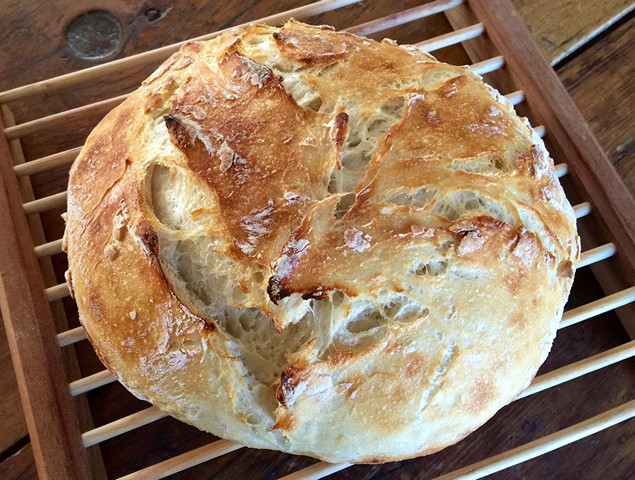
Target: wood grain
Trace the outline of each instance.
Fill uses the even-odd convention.
[[[635,200],[616,173],[614,167],[598,143],[588,125],[555,73],[538,50],[521,18],[510,8],[508,0],[471,0],[471,8],[486,26],[489,36],[506,59],[506,64],[512,78],[525,92],[530,118],[545,125],[550,133],[547,139],[547,146],[552,156],[557,159],[565,159],[573,171],[566,179],[573,184],[578,192],[584,192],[585,200],[592,202],[595,213],[593,226],[587,222],[579,222],[580,235],[595,242],[614,241],[618,248],[616,256],[603,264],[592,268],[606,292],[610,293],[635,284]],[[620,318],[631,332],[635,330],[634,320],[631,314],[635,308],[631,305],[622,310]]]
[[[624,180],[631,193],[635,195],[635,123],[634,119],[635,93],[635,48],[635,16],[630,19],[566,64],[557,70],[559,76],[596,136],[596,137]]]
[[[9,343],[25,415],[31,436],[38,473],[44,478],[81,478],[87,476],[87,467],[78,437],[79,429],[67,385],[61,353],[55,344],[55,333],[53,321],[47,300],[44,296],[40,267],[32,251],[33,247],[27,219],[20,210],[21,200],[18,184],[12,172],[11,155],[7,141],[3,137],[0,141],[0,176],[2,180],[0,191],[0,248],[3,253],[3,260],[0,264],[0,305]]]
[[[635,127],[631,106],[635,104],[635,85],[631,80],[635,72],[635,59],[632,45],[635,40],[633,28],[635,21],[632,15],[624,21],[563,66],[558,69],[558,74],[595,134],[597,139],[620,174],[631,194],[635,194]],[[612,273],[614,262],[603,262],[591,268],[600,279],[607,292],[617,291],[629,285],[618,284]],[[631,338],[635,338],[635,304],[619,309],[618,313]],[[581,228],[587,234],[596,234],[595,227],[582,223]]]
[[[83,84],[61,89],[57,95],[37,95],[31,99],[12,103],[12,108],[19,122],[37,118],[46,114],[71,108],[127,92],[135,88],[159,64],[158,60],[148,65],[140,65],[133,69],[111,74],[105,78]],[[197,26],[186,24],[178,25],[183,17],[166,18],[155,23],[163,22],[161,33],[166,33],[166,38],[174,41],[217,30],[256,19],[276,11],[281,11],[307,4],[306,0],[287,0],[283,2],[276,2],[275,8],[271,7],[260,9],[269,2],[259,2],[253,8],[249,8],[253,2],[230,2],[224,9],[214,12],[215,25],[205,32],[199,31]],[[395,11],[396,6],[383,2],[374,2],[367,4],[357,4],[310,18],[310,22],[330,24],[338,28],[350,27]],[[408,33],[416,32],[420,35],[424,34],[433,35],[441,28],[438,33],[445,33],[449,30],[443,27],[448,24],[438,20],[431,21],[415,21],[403,26],[389,30],[379,35],[391,36],[396,31],[402,38]],[[403,0],[398,7],[404,9],[420,5],[420,0]],[[126,39],[133,26],[124,24],[124,41]],[[46,72],[51,76],[58,75],[67,69],[49,71],[47,66]],[[160,41],[162,36],[154,39],[157,46],[166,44],[170,41]],[[176,39],[172,39],[168,33],[174,29]],[[58,36],[63,38],[63,29],[58,28]],[[184,36],[184,30],[192,33]],[[116,55],[113,59],[120,57]]]
[[[635,388],[634,361],[613,366],[507,407],[481,430],[453,448],[431,457],[379,466],[360,466],[340,473],[331,478],[430,478],[575,423],[621,403]],[[104,2],[55,0],[45,10],[36,2],[15,2],[0,0],[0,31],[10,32],[0,53],[0,90],[95,64],[72,56],[65,45],[63,33],[67,23],[76,15],[87,10],[104,8]],[[302,0],[247,0],[172,2],[165,0],[111,0],[106,7],[119,18],[124,29],[124,44],[109,59],[136,53],[306,3]],[[622,172],[632,171],[632,130],[627,129],[628,111],[618,111],[619,124],[613,129],[615,112],[601,112],[601,104],[588,99],[601,87],[604,101],[614,109],[620,106],[620,98],[631,98],[633,85],[625,81],[632,75],[632,34],[622,26],[564,65],[559,71],[598,138]],[[535,39],[552,63],[572,52],[633,7],[630,1],[513,0],[534,33]],[[635,476],[627,455],[635,432],[635,422],[628,422],[571,446],[490,477],[497,479],[538,478],[603,478],[610,480]],[[119,476],[210,442],[214,438],[168,417],[101,445],[110,477]],[[178,479],[201,478],[274,478],[311,464],[314,460],[271,452],[244,449],[174,476]],[[628,338],[613,314],[607,314],[561,332],[542,373],[626,342]],[[15,106],[19,122],[129,91],[151,71],[150,67],[79,88],[63,91],[57,96]],[[100,117],[71,123],[26,137],[22,143],[28,160],[79,145]],[[98,389],[88,395],[96,427],[147,407],[116,383]],[[410,0],[398,2],[372,1],[318,17],[312,21],[343,27],[361,23],[394,11],[418,5],[422,1]],[[374,35],[392,37],[405,44],[448,32],[450,27],[442,14]],[[61,191],[67,180],[68,167],[63,167],[31,177],[38,197]],[[588,269],[579,271],[570,303],[573,307],[603,295]],[[82,375],[88,375],[102,368],[86,341],[75,346],[82,360]],[[47,237],[52,240],[60,237],[62,227],[57,209],[42,215]],[[469,59],[462,48],[447,48],[434,54],[451,63],[467,63]],[[53,256],[58,281],[62,281],[66,263],[64,255]],[[7,468],[13,457],[0,464],[0,478],[21,478],[3,474],[20,470]],[[71,300],[65,300],[71,326],[77,325],[76,314]],[[160,11],[159,19],[150,21],[144,12],[151,8]],[[619,144],[628,147],[622,157],[617,156]],[[2,361],[0,341],[0,368],[12,368]],[[21,460],[32,458],[32,453],[23,453]],[[591,86],[596,75],[603,79]]]
[[[511,0],[522,15],[543,55],[549,60],[551,64],[555,64],[593,38],[635,8],[635,3],[630,0],[615,0],[611,1],[601,0]]]
[[[0,324],[0,368],[2,372],[0,375],[0,454],[16,443],[27,435],[27,429],[22,410],[17,384],[10,357],[7,339],[3,324]]]
[[[105,9],[113,13],[123,26],[124,31],[122,44],[106,61],[144,51],[210,32],[223,27],[263,16],[272,11],[282,11],[306,2],[295,0],[278,0],[275,5],[270,2],[231,0],[220,2],[209,0],[195,0],[187,2],[172,2],[168,0],[155,0],[150,3],[143,0],[111,0],[106,4],[96,0],[84,0],[73,2],[66,0],[53,0],[44,5],[38,2],[17,2],[2,0],[0,6],[4,14],[0,18],[0,31],[9,33],[3,38],[4,47],[0,53],[0,91],[83,68],[98,62],[77,58],[64,42],[64,29],[73,18],[87,11]],[[609,26],[633,7],[633,2],[626,0],[605,1],[601,0],[514,0],[515,5],[526,20],[537,42],[548,59],[554,63]],[[185,27],[180,23],[182,18],[196,18],[197,22],[191,22]],[[369,13],[367,20],[372,19],[373,5],[363,9]],[[159,15],[145,15],[150,9],[155,10]],[[399,9],[407,9],[406,2],[400,2]],[[12,54],[20,50],[19,62]]]
[[[73,347],[62,350],[61,354],[68,377],[73,381],[81,376],[78,360]],[[87,430],[93,427],[89,406],[84,398],[74,399],[80,430]],[[49,302],[50,309],[56,332],[69,329],[63,304],[59,301]],[[41,244],[45,242],[46,235],[39,215],[29,215],[27,219],[33,243]],[[49,257],[39,258],[39,264],[45,285],[58,283],[52,261]],[[88,452],[88,460],[95,480],[105,479],[105,469],[101,457],[92,452]],[[31,201],[35,198],[31,178],[27,177],[22,177],[17,179],[22,201]],[[21,142],[17,140],[9,140],[9,147],[11,151],[14,166],[26,163]],[[15,124],[13,115],[7,105],[1,106],[3,120],[7,126]]]
[[[597,212],[602,212],[594,218],[599,224],[604,224],[603,233],[614,241],[618,247],[617,260],[622,274],[631,284],[635,283],[635,200],[614,172],[614,168],[597,142],[587,124],[556,75],[539,52],[521,18],[510,8],[508,0],[472,0],[471,7],[486,26],[489,36],[506,60],[506,64],[517,85],[522,86],[535,121],[545,125],[552,138],[558,140],[551,143],[551,153],[557,158],[566,159],[574,172],[570,176],[579,191],[585,191]]]
[[[0,53],[0,70],[4,71],[4,77],[0,85],[3,90],[87,67],[99,63],[127,56],[217,30],[230,23],[240,23],[242,17],[259,18],[271,10],[269,5],[260,6],[258,1],[229,0],[222,2],[207,0],[196,0],[185,2],[172,2],[168,0],[155,0],[150,4],[144,1],[109,0],[105,6],[104,2],[93,0],[83,0],[71,2],[63,0],[52,0],[45,5],[39,2],[2,2],[3,15],[0,21],[0,31],[9,32],[5,39],[6,48]],[[117,18],[123,27],[123,38],[121,44],[112,54],[99,61],[80,59],[69,49],[65,41],[65,28],[77,16],[90,10],[107,10]],[[276,2],[278,11],[286,10],[305,3],[297,0],[281,0]],[[186,38],[183,28],[178,19],[198,19],[188,25]],[[150,8],[158,12],[158,19],[145,14]],[[15,61],[14,51],[21,51],[20,62]]]
[[[0,463],[0,478],[8,480],[37,480],[38,476],[36,471],[31,444],[27,444],[18,451]]]

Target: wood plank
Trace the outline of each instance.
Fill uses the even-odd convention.
[[[21,198],[18,185],[13,173],[10,151],[6,141],[3,137],[0,142],[0,175],[2,179],[0,194],[0,248],[4,258],[0,264],[0,304],[26,419],[31,435],[38,471],[42,478],[57,478],[78,479],[87,477],[87,467],[79,439],[79,430],[67,385],[68,381],[64,372],[61,354],[55,342],[55,330],[48,303],[43,293],[43,285],[26,218],[20,210]]]
[[[610,159],[617,169],[632,194],[635,194],[635,124],[633,111],[635,107],[635,48],[635,17],[633,17],[580,54],[570,62],[558,69],[558,74]]]
[[[62,90],[59,95],[50,94],[43,98],[37,97],[30,101],[19,102],[11,107],[19,122],[90,102],[132,90],[155,68],[156,64],[146,68],[136,69],[124,75],[112,75],[107,82],[92,82],[88,84]],[[102,115],[94,115],[79,122],[63,123],[68,127],[62,137],[58,131],[41,132],[26,139],[25,152],[28,159],[53,153],[61,149],[76,147],[80,144]],[[326,23],[341,27],[364,23],[364,21],[394,12],[397,7],[386,2],[372,2],[367,4],[350,6],[343,9],[318,16],[310,19],[313,23]],[[413,42],[448,32],[449,26],[442,16],[420,20],[373,35],[378,38],[385,36],[395,37],[402,42]],[[466,57],[460,54],[460,49],[454,49],[449,56],[442,52],[441,56],[444,60],[456,63],[465,63]],[[173,17],[171,21],[179,24],[179,31],[183,37],[185,31],[199,33],[183,18]],[[242,13],[235,13],[234,23],[251,19],[255,9],[247,10],[247,4],[244,4]],[[420,0],[403,0],[398,7],[404,9],[421,4]],[[49,72],[51,75],[62,74],[65,70]],[[296,6],[307,1],[297,0],[291,6]],[[260,11],[264,16],[274,10],[265,10]],[[222,23],[217,28],[228,26]],[[168,30],[175,27],[170,23]]]
[[[10,19],[14,24],[3,26],[0,22],[0,31],[11,31],[6,43],[6,51],[19,50],[27,52],[20,63],[0,53],[0,66],[8,73],[3,77],[15,83],[8,85],[0,79],[0,90],[27,83],[23,78],[29,78],[31,82],[86,68],[95,64],[118,59],[205,34],[312,3],[305,0],[280,0],[273,2],[230,0],[220,3],[209,0],[197,0],[173,3],[168,0],[156,0],[150,9],[144,0],[116,0],[108,3],[107,11],[120,21],[122,30],[120,46],[110,55],[99,61],[78,58],[68,46],[65,36],[65,28],[72,19],[87,11],[104,9],[103,3],[92,0],[73,2],[66,0],[55,0],[46,10],[58,12],[53,18],[41,12],[37,3],[19,4],[2,0],[8,4],[3,18]],[[20,122],[26,119],[23,115],[34,115],[29,118],[39,117],[44,110],[53,107],[58,111],[105,98],[102,93],[124,94],[157,67],[161,60],[157,60],[150,64],[113,74],[106,78],[63,89],[59,97],[47,95],[45,104],[41,95],[37,102],[19,102],[14,112]],[[155,21],[148,19],[148,9],[159,13]],[[421,3],[411,0],[404,0],[404,8]],[[337,26],[337,15],[326,22]],[[41,35],[34,32],[43,32],[48,41],[42,41]],[[372,6],[361,10],[373,10]],[[191,22],[194,17],[200,21]]]
[[[487,430],[443,453],[423,459],[381,466],[358,467],[338,478],[389,478],[394,474],[421,479],[422,471],[428,472],[427,478],[460,465],[461,459],[478,460],[480,455],[497,449],[501,450],[550,431],[581,418],[615,405],[633,388],[632,370],[616,365],[591,377],[587,377],[524,408],[508,407]],[[186,5],[181,2],[173,3],[173,9],[159,20],[144,23],[146,2],[134,0],[121,7],[136,11],[124,28],[130,28],[126,53],[136,53],[151,44],[156,46],[196,35],[199,28],[206,32],[219,22],[242,21],[254,12],[259,16],[295,2],[247,2],[229,1],[217,6],[211,1],[195,0]],[[604,468],[628,479],[628,465],[624,462],[626,446],[619,438],[631,438],[635,431],[631,422],[560,453],[556,453],[496,478],[555,478],[580,478],[582,474],[601,476]],[[125,439],[106,442],[103,447],[111,474],[126,473],[207,442],[211,437],[172,419],[166,419],[127,435]],[[24,31],[37,16],[35,23],[48,21],[47,14],[35,5],[28,15],[19,3],[0,0],[0,4],[7,4],[0,24],[14,12],[19,18],[12,18],[23,31],[17,33],[40,49],[36,60],[27,56],[27,64],[13,77],[18,83],[24,83],[25,73],[33,80],[48,67],[53,75],[78,68],[69,65],[75,60],[58,58],[63,40],[63,21],[54,20],[53,26],[44,33],[48,41]],[[310,459],[265,451],[244,450],[183,473],[178,478],[207,478],[217,474],[218,478],[240,478],[248,475],[259,478],[265,475],[273,478],[311,463]],[[614,316],[604,316],[589,323],[593,328],[581,331],[577,329],[561,334],[553,354],[548,361],[549,366],[559,365],[597,350],[602,351],[626,338]],[[113,419],[132,405],[140,408],[139,403],[116,384],[91,393],[90,398],[95,410],[97,425]],[[343,14],[326,15],[315,20],[342,26],[374,19],[391,6],[388,1],[364,2],[363,7],[347,9]],[[51,102],[51,108],[72,104],[74,98],[87,98],[107,92],[120,93],[126,80],[130,84],[146,74],[140,71],[117,84],[101,83],[85,88],[78,94],[67,92]],[[422,30],[429,35],[443,33],[446,26],[440,19],[406,25],[386,34],[402,41],[421,39]],[[35,184],[40,192],[56,192],[66,180],[66,173],[62,170],[44,175]],[[50,212],[44,219],[48,232],[53,230],[52,239],[61,231],[58,213]],[[53,8],[61,18],[74,8],[69,0],[54,0]],[[463,63],[457,49],[440,52],[442,59]],[[537,0],[557,16],[563,10],[562,3]],[[36,148],[57,147],[51,137],[30,140],[41,144]],[[411,0],[392,5],[393,9],[409,7],[422,2]],[[560,21],[551,21],[551,29],[570,28],[560,17]],[[81,0],[84,8],[102,8],[100,3]],[[63,255],[55,260],[58,273],[65,269]],[[159,0],[151,4],[160,10],[169,3]],[[594,12],[589,10],[584,20],[594,24]],[[515,0],[531,12],[531,1]],[[580,391],[593,391],[588,399],[575,395]],[[623,2],[610,0],[606,3],[610,9]],[[578,274],[578,283],[594,282]],[[38,107],[44,112],[50,104],[41,102]],[[188,21],[192,15],[202,18],[201,22]],[[125,3],[121,0],[109,3],[116,6]],[[0,62],[8,58],[0,52]],[[605,16],[601,7],[595,13]],[[620,84],[613,89],[619,95]],[[27,146],[27,153],[37,150]],[[536,23],[526,16],[530,25]],[[88,348],[87,341],[80,346]]]
[[[8,32],[0,58],[0,70],[3,74],[0,84],[2,90],[23,84],[26,77],[32,80],[43,79],[90,66],[94,61],[77,58],[63,40],[65,28],[72,19],[84,12],[104,8],[103,3],[92,0],[77,1],[57,0],[49,2],[46,9],[37,2],[17,2],[1,0],[3,15],[0,19],[0,31]],[[108,3],[108,9],[122,24],[122,45],[102,61],[118,58],[183,40],[185,32],[190,37],[201,35],[228,25],[265,15],[273,10],[269,2],[230,0],[220,3],[209,0],[195,0],[188,2],[172,2],[168,0],[156,0],[149,4],[142,0],[113,0]],[[552,0],[514,0],[515,5],[523,15],[542,50],[552,62],[557,61],[624,15],[634,4],[628,0],[594,0],[557,2]],[[279,11],[301,5],[301,0],[284,0],[276,2],[275,8]],[[201,21],[190,22],[185,30],[181,20],[194,15]],[[10,52],[20,50],[20,58],[16,59]]]
[[[470,59],[470,63],[479,62],[497,55],[498,53],[487,35],[483,35],[469,41],[462,43],[462,45]],[[445,12],[444,13],[454,30],[463,28],[480,22],[467,4]],[[484,77],[485,81],[504,94],[517,90],[517,86],[514,85],[512,80],[507,73],[503,69],[492,72]],[[517,111],[521,110],[523,106],[518,106]]]
[[[29,443],[23,447],[17,452],[10,456],[0,463],[0,477],[4,480],[37,480],[37,473],[35,466],[31,444]]]
[[[27,428],[23,413],[14,371],[10,356],[9,348],[7,339],[3,324],[0,324],[0,368],[2,372],[0,376],[0,454],[27,435]]]
[[[173,2],[169,0],[155,0],[150,3],[143,0],[111,0],[107,3],[91,0],[68,1],[64,0],[50,0],[47,5],[37,2],[17,2],[2,0],[3,15],[0,19],[0,31],[8,33],[3,39],[5,47],[0,55],[0,71],[4,71],[0,84],[1,90],[19,86],[26,83],[78,70],[92,65],[156,48],[222,28],[229,23],[240,23],[239,17],[259,18],[263,12],[272,10],[268,4],[263,8],[254,0],[228,0],[221,3],[210,0],[194,0],[187,2]],[[65,38],[66,27],[74,18],[91,10],[107,10],[120,22],[122,29],[121,41],[113,53],[97,60],[82,59],[69,48]],[[278,2],[278,11],[286,10],[307,2],[299,0],[282,0]],[[189,22],[186,37],[181,19],[197,18],[197,22]],[[10,52],[22,52],[18,62]]]
[[[596,36],[635,8],[635,3],[630,0],[567,0],[563,1],[545,0],[512,0],[513,4],[519,11],[525,20],[537,44],[545,57],[553,64],[558,62]]]
[[[475,13],[485,25],[489,36],[505,59],[510,74],[518,86],[522,85],[535,122],[545,125],[552,139],[558,139],[551,143],[552,154],[557,158],[565,158],[574,173],[570,176],[578,190],[588,195],[599,215],[594,217],[604,234],[614,239],[618,249],[617,257],[622,274],[631,284],[635,283],[635,199],[631,196],[619,177],[559,79],[539,51],[521,17],[511,7],[509,0],[472,0],[470,4]]]
[[[609,32],[559,69],[558,74],[597,138],[626,185],[631,195],[635,194],[635,127],[631,105],[635,105],[635,85],[631,80],[635,74],[635,58],[632,46],[635,41],[635,21],[632,17]],[[598,278],[602,279],[604,289],[609,293],[619,290],[629,285],[617,282],[613,274],[612,262],[603,262],[591,267]],[[618,313],[631,338],[635,338],[635,304],[619,309]],[[595,233],[593,227],[589,230],[588,225],[582,224],[583,236],[592,237],[587,233]]]
[[[532,119],[545,125],[550,134],[549,150],[553,157],[565,159],[571,167],[572,173],[568,178],[578,192],[584,192],[585,200],[592,201],[595,213],[593,225],[580,221],[579,228],[581,235],[596,242],[615,241],[618,251],[616,257],[605,263],[592,268],[607,293],[623,289],[635,284],[635,199],[625,186],[564,87],[537,48],[526,26],[516,12],[509,8],[510,2],[506,0],[472,0],[470,4],[475,13],[486,26],[489,36],[506,59],[509,72],[518,85],[523,86]],[[635,331],[635,322],[631,314],[633,306],[622,310],[620,317],[630,332]]]
[[[558,69],[557,73],[593,131],[596,137],[631,192],[635,194],[635,124],[632,120],[632,112],[628,105],[635,105],[635,83],[627,79],[635,77],[635,50],[631,47],[635,42],[635,18],[631,18],[614,30],[608,33],[569,62]],[[589,23],[605,21],[606,26],[622,16],[628,10],[627,3],[613,2],[602,2],[601,8],[594,11],[597,19],[587,14],[581,21]],[[492,54],[487,38],[480,38],[467,42],[464,46],[472,59],[480,59]],[[467,7],[461,7],[445,13],[457,29],[478,21]],[[533,9],[544,1],[532,2],[514,0],[527,22],[536,21]],[[568,10],[557,2],[546,2],[544,15],[552,18]],[[577,2],[575,9],[582,9],[582,13],[596,2]],[[504,84],[503,89],[511,89],[509,82],[503,83],[497,77],[493,82]],[[542,52],[549,60],[554,58],[543,46]],[[541,42],[534,31],[534,40],[541,46]],[[561,25],[570,28],[570,23],[559,21]],[[635,6],[631,1],[630,7]]]
[[[74,402],[79,421],[81,431],[92,429],[93,425],[88,403],[85,398],[76,398]],[[71,380],[81,377],[78,360],[73,347],[62,350],[62,356],[67,374]],[[69,326],[62,301],[49,303],[56,331],[63,331],[68,330]],[[46,235],[39,215],[30,215],[27,220],[29,224],[32,241],[39,245],[46,241]],[[100,455],[95,451],[91,451],[87,454],[94,480],[106,479],[105,469]],[[39,259],[39,265],[41,269],[42,278],[46,285],[58,283],[51,258],[45,257]],[[20,177],[18,181],[22,202],[31,201],[35,198],[31,180],[29,177]],[[12,154],[13,166],[24,164],[25,158],[20,140],[9,140],[9,146]],[[6,126],[15,125],[14,118],[10,109],[7,105],[1,105],[2,116]]]

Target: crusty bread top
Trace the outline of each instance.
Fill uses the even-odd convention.
[[[467,68],[446,65],[412,48],[291,22],[280,28],[258,26],[234,29],[212,41],[186,44],[94,129],[71,171],[65,244],[69,257],[69,280],[88,336],[102,360],[129,390],[174,416],[213,433],[252,446],[306,454],[330,461],[377,462],[426,454],[452,444],[482,424],[528,385],[549,351],[571,284],[580,249],[573,212],[556,178],[552,160],[526,120],[518,118],[509,103]]]

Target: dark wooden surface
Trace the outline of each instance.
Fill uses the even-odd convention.
[[[582,112],[598,140],[612,161],[631,192],[635,192],[635,122],[633,118],[635,99],[635,24],[631,18],[621,22],[590,45],[576,56],[558,67],[557,71],[563,83]]]
[[[0,301],[10,352],[15,360],[14,369],[18,384],[26,423],[39,440],[32,445],[38,471],[48,478],[67,478],[71,480],[83,478],[88,471],[88,466],[81,449],[81,433],[75,412],[70,402],[62,353],[56,344],[56,329],[46,297],[40,294],[45,287],[38,260],[32,253],[34,245],[28,220],[21,210],[23,199],[18,183],[14,179],[11,165],[5,161],[0,163],[0,176],[4,184],[0,191],[0,248],[4,254],[0,266],[0,279],[2,291]],[[10,158],[9,144],[3,139],[0,143],[0,158]],[[0,129],[5,127],[0,120]]]
[[[0,90],[10,88],[192,37],[302,4],[299,0],[243,1],[239,0],[172,2],[165,0],[140,0],[21,2],[0,1],[0,32],[6,32],[0,57]],[[635,99],[634,24],[631,1],[514,0],[538,45],[552,64],[632,193],[635,188],[635,129],[631,114]],[[635,389],[635,362],[625,362],[512,404],[465,441],[431,457],[380,466],[358,466],[340,473],[332,478],[431,478],[576,423],[626,401]],[[633,462],[635,422],[631,421],[562,449],[492,476],[498,478],[626,479],[635,477]],[[212,437],[171,419],[165,419],[93,448],[100,448],[112,478],[209,442]],[[35,472],[3,332],[0,332],[0,364],[3,372],[0,385],[0,478],[35,478]],[[314,462],[310,459],[265,451],[241,450],[183,473],[174,478],[274,478]],[[629,341],[614,314],[608,314],[560,332],[548,361],[540,370],[545,372]],[[65,28],[78,14],[97,9],[110,11],[122,25],[122,40],[112,55],[100,60],[79,59],[66,44]],[[84,87],[64,90],[57,94],[12,106],[18,122],[128,91],[153,69],[149,66],[129,75],[121,75]],[[27,160],[82,144],[82,139],[99,119],[67,124],[25,138],[23,144]],[[100,388],[88,395],[96,426],[146,407],[115,384]],[[342,28],[421,3],[415,0],[396,2],[370,1],[312,19]],[[382,33],[405,44],[449,31],[449,24],[442,14]],[[582,304],[603,295],[587,268],[578,273],[570,305]],[[68,168],[62,168],[32,177],[37,197],[64,190]],[[102,368],[85,341],[75,347],[82,360],[82,374],[90,374]],[[49,240],[61,236],[61,208],[41,215]],[[435,52],[439,59],[454,63],[468,63],[466,53],[458,47]],[[59,282],[65,266],[63,254],[53,257]],[[65,300],[70,324],[75,324],[72,301]]]

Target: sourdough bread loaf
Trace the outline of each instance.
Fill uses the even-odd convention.
[[[412,47],[371,40],[291,21],[280,28],[260,25],[234,29],[211,41],[186,44],[94,129],[71,170],[65,247],[69,260],[69,280],[88,337],[103,362],[132,393],[182,421],[248,446],[304,454],[333,462],[381,462],[428,454],[466,437],[527,387],[549,352],[580,254],[574,214],[564,195],[542,141],[509,103],[468,68],[446,65]]]

